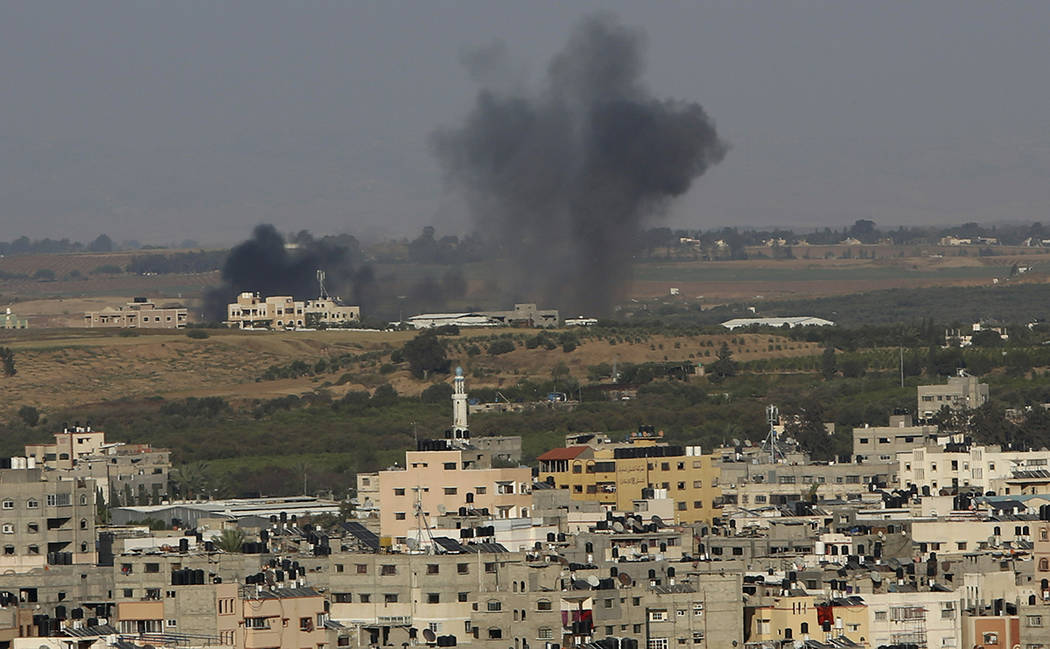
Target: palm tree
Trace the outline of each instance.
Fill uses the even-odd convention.
[[[241,551],[247,535],[241,530],[236,528],[227,528],[222,530],[221,534],[214,540],[215,544],[220,550],[233,553]]]

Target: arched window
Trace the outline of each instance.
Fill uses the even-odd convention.
[[[88,526],[87,524],[87,520],[85,519],[81,519],[80,522],[80,529],[82,530],[86,530]]]
[[[83,494],[80,497],[80,504],[82,505],[86,505],[88,504],[88,500],[87,495]]]
[[[1039,560],[1038,567],[1039,571],[1042,572],[1050,571],[1050,561],[1046,558],[1042,558]]]
[[[809,631],[808,623],[807,622],[803,622],[800,626],[800,633],[803,634],[807,634]]]
[[[2,509],[8,510],[14,509],[14,501],[10,499],[4,499],[2,502]]]
[[[537,611],[552,611],[552,605],[551,600],[547,599],[538,599],[536,605]]]
[[[1050,530],[1044,527],[1040,529],[1040,541],[1047,541],[1050,537]]]
[[[27,509],[39,509],[39,501],[33,498],[27,499],[26,505]]]
[[[473,504],[475,501],[475,497],[473,492],[468,492],[466,495],[466,503],[469,504]]]
[[[995,526],[993,529],[993,535],[998,536],[1002,535],[1001,534],[1001,530],[1000,526]]]
[[[487,605],[487,612],[498,612],[502,610],[502,603],[498,600],[488,600]]]
[[[521,620],[524,621],[526,620],[526,612],[523,608],[521,611]]]

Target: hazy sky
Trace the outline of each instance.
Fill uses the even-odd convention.
[[[716,2],[395,2],[91,2],[3,2],[0,13],[0,241],[25,235],[86,239],[100,233],[147,242],[240,240],[256,222],[274,222],[279,228],[364,234],[415,232],[423,223],[458,232],[470,226],[457,200],[448,193],[427,141],[434,128],[459,122],[476,94],[459,61],[465,51],[501,39],[519,60],[522,75],[537,79],[579,16],[602,7],[647,33],[648,84],[657,95],[702,102],[732,149],[665,218],[670,225],[705,228],[721,225],[843,225],[864,217],[885,224],[1050,219],[1050,2]]]

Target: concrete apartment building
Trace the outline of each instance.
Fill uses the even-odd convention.
[[[853,442],[853,461],[858,462],[895,462],[897,453],[924,447],[929,444],[936,444],[938,439],[938,427],[928,425],[914,425],[909,414],[891,415],[888,426],[867,426],[854,428],[852,432]]]
[[[796,464],[781,463],[721,461],[717,464],[721,473],[720,481],[725,507],[737,506],[745,508],[787,504],[814,499],[818,502],[842,500],[858,500],[869,491],[872,483],[886,487],[897,484],[897,462],[843,463],[819,464],[804,463]]]
[[[299,328],[314,328],[319,326],[334,327],[346,326],[360,321],[360,307],[344,305],[332,298],[325,295],[315,299],[305,301],[296,301],[292,296],[274,296],[263,298],[258,293],[244,292],[239,294],[235,302],[228,304],[226,325],[233,328],[250,329],[264,328],[275,330],[287,330]]]
[[[84,314],[82,326],[92,328],[104,327],[113,328],[135,328],[176,329],[185,328],[188,322],[188,309],[179,307],[159,307],[153,302],[144,297],[135,297],[132,301],[118,307],[106,307],[98,311],[89,311]]]
[[[984,405],[989,399],[989,384],[980,383],[976,377],[968,376],[948,377],[947,383],[942,385],[923,385],[917,387],[917,400],[916,415],[917,419],[924,421],[929,419],[938,413],[942,407],[947,406],[954,411],[972,410]]]
[[[699,522],[709,523],[720,516],[722,491],[719,485],[720,472],[711,456],[702,454],[700,447],[673,446],[639,435],[624,443],[571,446],[553,449],[537,457],[539,465],[538,480],[569,491],[574,500],[589,501],[620,511],[632,511],[634,501],[644,499],[643,490],[663,489],[674,502],[674,521],[681,524]]]
[[[54,434],[55,442],[48,444],[32,444],[25,447],[26,456],[35,460],[37,466],[66,473],[73,478],[92,478],[106,503],[124,505],[158,503],[168,492],[168,480],[171,464],[168,449],[155,449],[147,444],[126,444],[118,442],[106,442],[104,431],[93,431],[90,426],[75,426]]]
[[[95,563],[96,555],[95,540],[95,482],[90,479],[71,479],[43,469],[28,466],[34,462],[25,458],[14,458],[12,463],[20,466],[0,469],[0,572],[23,573],[50,565],[90,565]]]

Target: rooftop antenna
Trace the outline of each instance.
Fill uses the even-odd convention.
[[[329,298],[325,285],[326,275],[325,271],[321,269],[316,270],[316,275],[319,286],[319,299],[325,299]]]
[[[779,422],[779,411],[776,405],[770,405],[766,407],[767,421],[769,425],[769,430],[766,438],[763,443],[763,449],[768,450],[769,454],[770,463],[775,464],[779,459],[784,461],[785,455],[779,444],[779,434],[775,428]]]

